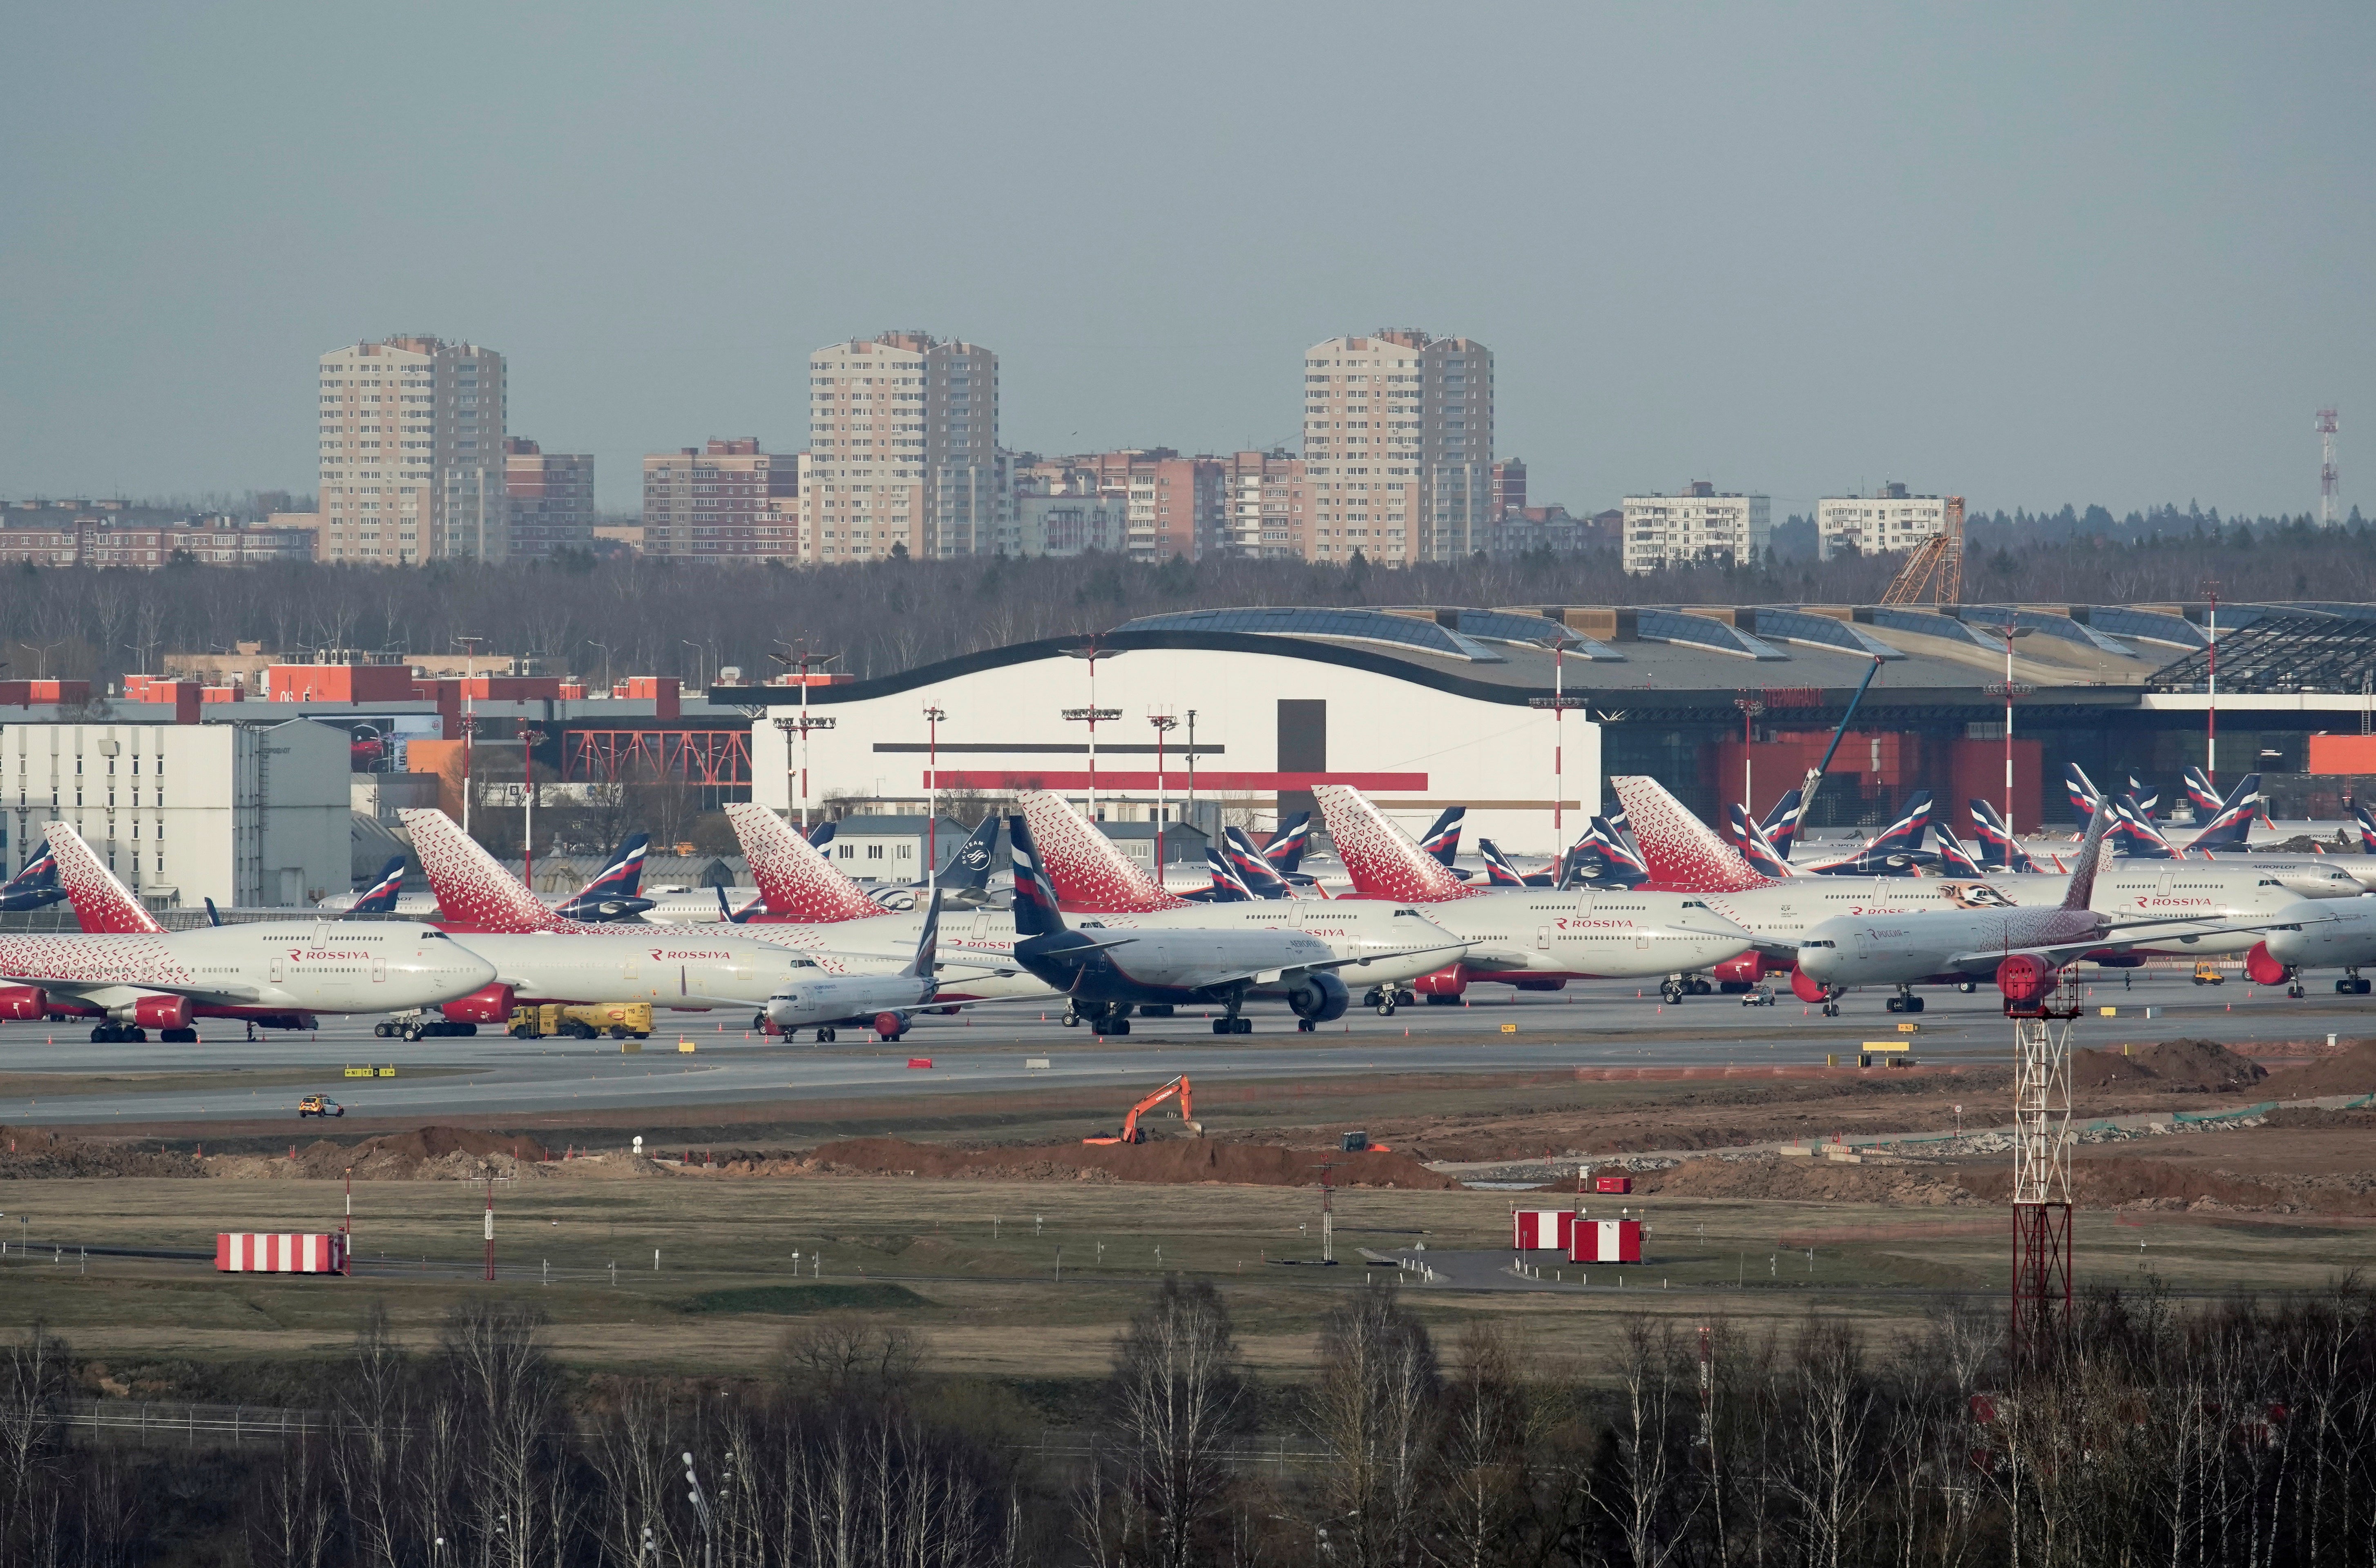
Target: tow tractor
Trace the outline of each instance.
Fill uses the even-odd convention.
[[[392,1014],[374,1026],[374,1037],[382,1039],[401,1038],[409,1041],[433,1037],[476,1036],[476,1024],[448,1020],[437,1009],[410,1009]]]
[[[2195,985],[2220,985],[2225,983],[2225,976],[2210,959],[2198,959],[2193,968],[2192,979]]]
[[[1136,1145],[1146,1141],[1145,1130],[1139,1124],[1140,1116],[1176,1096],[1179,1101],[1179,1111],[1185,1128],[1200,1137],[1203,1133],[1202,1123],[1193,1120],[1192,1087],[1188,1076],[1183,1074],[1145,1097],[1127,1112],[1119,1135],[1099,1135],[1085,1137],[1082,1141],[1085,1146]]]

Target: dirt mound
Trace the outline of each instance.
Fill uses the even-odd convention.
[[[171,1154],[158,1148],[64,1137],[39,1127],[0,1127],[0,1180],[114,1177],[155,1177],[191,1178],[208,1175],[206,1168],[189,1154]]]
[[[2258,1063],[2213,1040],[2183,1038],[2132,1047],[2129,1052],[2082,1049],[2072,1051],[2073,1087],[2084,1089],[2113,1087],[2155,1087],[2175,1092],[2221,1092],[2251,1088],[2269,1075]]]
[[[736,1161],[716,1169],[729,1175],[900,1175],[967,1180],[1045,1180],[1169,1183],[1206,1182],[1280,1186],[1317,1185],[1323,1159],[1334,1163],[1332,1181],[1339,1186],[1454,1191],[1460,1183],[1400,1153],[1356,1154],[1182,1138],[1130,1146],[1063,1145],[1003,1148],[975,1148],[918,1144],[889,1137],[871,1137],[824,1144],[805,1156],[779,1161]]]
[[[339,1179],[350,1171],[360,1180],[460,1180],[488,1175],[515,1176],[540,1172],[556,1157],[534,1138],[445,1126],[429,1126],[342,1145],[325,1138],[294,1149],[291,1157],[247,1155],[220,1157],[208,1161],[211,1173],[222,1177],[277,1179]]]
[[[2314,1098],[2331,1095],[2376,1093],[2376,1039],[2346,1042],[2338,1053],[2297,1068],[2284,1070],[2269,1076],[2265,1087],[2277,1097],[2287,1099]]]
[[[1802,1158],[1764,1156],[1734,1159],[1692,1158],[1664,1170],[1636,1175],[1636,1190],[1649,1194],[1812,1202],[1880,1203],[1916,1206],[1951,1206],[1979,1201],[1961,1185],[1962,1171],[1944,1166],[1848,1165]]]

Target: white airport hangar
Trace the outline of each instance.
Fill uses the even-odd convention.
[[[1043,788],[1066,795],[1107,822],[1185,821],[1192,781],[1202,824],[1212,826],[1216,806],[1266,830],[1281,813],[1308,808],[1318,783],[1355,785],[1416,834],[1444,806],[1468,807],[1466,844],[1488,836],[1515,853],[1552,854],[1556,738],[1564,835],[1573,839],[1600,807],[1599,728],[1581,707],[1555,719],[1552,640],[1565,640],[1564,674],[1574,677],[1595,655],[1619,656],[1536,612],[1281,607],[1182,612],[1143,618],[1097,636],[1051,639],[988,650],[888,677],[808,689],[805,797],[812,814],[830,801],[922,809],[935,760],[942,796],[998,796]],[[754,800],[798,814],[803,803],[801,688],[775,685],[716,690],[716,700],[763,709],[752,734]],[[1097,711],[1093,776],[1088,712]]]

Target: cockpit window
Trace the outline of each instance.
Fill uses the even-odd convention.
[[[1836,948],[1836,942],[1830,940],[1811,940],[1800,944],[1803,947],[1811,949],[1832,949]]]

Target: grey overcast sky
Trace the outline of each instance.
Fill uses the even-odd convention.
[[[1586,509],[1697,478],[1774,495],[1777,513],[1892,478],[1997,508],[2186,502],[2256,513],[2316,505],[2318,407],[2340,408],[2344,504],[2375,502],[2376,6],[2354,4],[1995,6],[964,5],[43,4],[17,0],[0,26],[0,495],[148,494],[314,485],[315,358],[334,346],[409,330],[479,341],[509,357],[511,433],[595,454],[604,505],[633,506],[639,455],[731,434],[801,447],[809,348],[898,327],[975,339],[1002,356],[1004,443],[1041,452],[1152,445],[1219,451],[1297,436],[1301,350],[1323,338],[1398,325],[1481,339],[1498,357],[1498,454],[1527,459],[1535,498]]]

